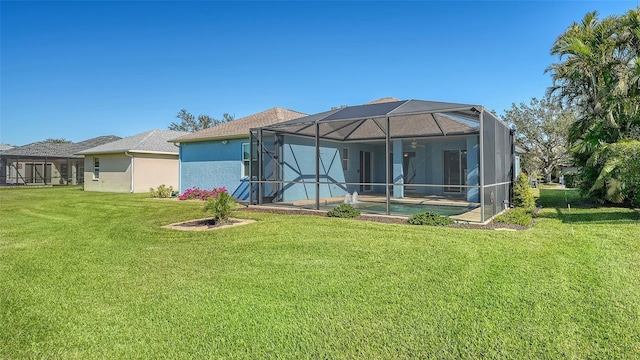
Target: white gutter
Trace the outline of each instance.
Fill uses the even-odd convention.
[[[181,150],[179,143],[175,142],[173,142],[173,145],[178,148],[178,188],[177,190],[180,194],[181,190],[181,160],[180,156]]]
[[[130,193],[133,193],[134,191],[134,156],[125,151],[125,155],[131,158],[131,160],[130,165],[131,163],[130,170]]]

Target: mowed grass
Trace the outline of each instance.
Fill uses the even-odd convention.
[[[592,208],[569,190],[541,190],[540,204],[544,207],[531,230],[516,232],[391,225],[332,218],[245,213],[237,216],[259,220],[251,225],[206,232],[184,232],[162,229],[161,225],[204,216],[201,203],[153,200],[141,195],[92,193],[75,188],[0,189],[0,358],[123,358],[515,358],[640,358],[640,231],[638,211],[619,208]]]

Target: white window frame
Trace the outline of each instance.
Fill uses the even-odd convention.
[[[347,148],[343,148],[342,151],[342,165],[343,171],[348,171],[349,169],[349,149]]]
[[[241,178],[248,178],[250,175],[250,164],[251,154],[250,143],[242,143],[241,150],[241,161],[242,165],[241,166]],[[247,152],[244,151],[245,147],[246,146],[248,147]],[[245,169],[248,169],[248,173],[245,174]],[[245,166],[245,162],[246,164],[248,166]],[[246,159],[245,155],[247,155]]]
[[[99,157],[94,157],[93,160],[93,180],[99,180],[100,176],[100,162]]]

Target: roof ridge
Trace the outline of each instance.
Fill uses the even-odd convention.
[[[154,134],[159,130],[157,129],[153,129],[151,130],[141,134],[146,134],[141,140],[137,142],[137,144],[131,149],[135,149],[136,147],[140,147]],[[136,136],[135,134],[134,136]]]

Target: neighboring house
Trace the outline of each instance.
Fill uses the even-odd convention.
[[[6,184],[6,180],[8,169],[5,158],[0,157],[0,185]],[[6,144],[4,144],[0,143],[0,151],[12,149],[14,147],[13,146]]]
[[[177,190],[179,178],[179,172],[178,147],[167,140],[188,134],[184,132],[165,130],[152,130],[147,132],[139,134],[85,150],[77,153],[84,156],[85,182],[84,191],[121,192],[149,192],[149,188],[156,188],[160,185],[172,186]]]
[[[245,200],[249,198],[248,178],[250,170],[249,147],[249,139],[250,129],[269,125],[305,116],[306,114],[284,108],[277,107],[193,133],[169,140],[180,144],[180,183],[179,188],[181,193],[190,188],[197,187],[204,189],[210,189],[216,187],[225,187],[235,197],[241,200]]]
[[[76,143],[65,143],[37,142],[0,151],[0,186],[35,185],[74,185],[83,183],[83,157],[75,154],[83,150],[121,139],[116,136],[101,136]]]
[[[522,155],[527,153],[527,150],[519,145],[515,145],[514,164],[514,180],[519,176],[522,171],[521,166],[521,157]]]

